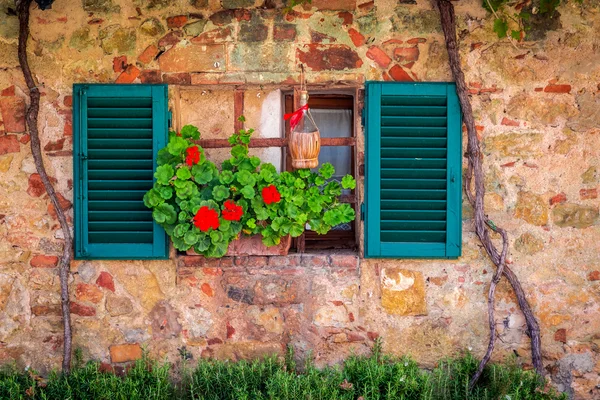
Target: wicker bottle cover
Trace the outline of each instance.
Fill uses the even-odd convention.
[[[309,168],[314,168],[318,166],[318,157],[320,150],[320,133],[312,117],[308,108],[308,95],[307,91],[300,91],[300,110],[302,114],[296,126],[292,127],[289,143],[290,152],[292,157],[292,167],[296,169]]]

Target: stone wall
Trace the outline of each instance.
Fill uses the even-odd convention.
[[[73,261],[70,280],[75,344],[88,357],[119,366],[140,356],[143,347],[153,356],[176,360],[183,345],[195,357],[243,358],[281,351],[290,343],[301,356],[311,352],[320,364],[337,362],[351,352],[367,352],[374,339],[381,336],[386,352],[411,355],[427,366],[444,356],[470,350],[481,357],[488,337],[486,295],[493,268],[473,235],[472,210],[463,204],[463,256],[457,260],[364,260],[351,253],[241,258],[208,261],[171,254],[170,261]],[[274,103],[264,99],[298,82],[298,63],[307,65],[307,78],[312,84],[361,86],[365,80],[444,81],[451,78],[437,13],[426,0],[315,0],[284,15],[277,1],[217,0],[56,0],[51,11],[32,10],[29,60],[42,94],[40,129],[45,162],[61,196],[61,206],[72,214],[72,152],[71,85],[76,82],[169,82],[172,105],[176,97],[189,104],[178,112],[179,123],[195,122],[206,137],[227,137],[233,128],[234,113],[228,100],[220,100],[210,122],[183,89],[224,88],[248,88],[244,109],[261,136],[276,136],[280,126],[276,116],[264,117]],[[600,363],[600,225],[598,216],[600,176],[600,12],[598,5],[562,5],[552,24],[533,23],[528,42],[514,46],[492,33],[493,20],[476,0],[456,1],[461,55],[483,147],[487,195],[484,203],[491,219],[508,230],[512,244],[509,260],[522,281],[541,324],[544,365],[557,386],[580,398],[598,398]],[[26,90],[17,60],[17,19],[9,13],[13,1],[0,0],[0,359],[46,371],[59,366],[62,338],[56,266],[64,237],[33,164],[24,122]],[[531,363],[524,320],[505,281],[498,289],[498,360],[514,353],[526,367]],[[359,128],[359,163],[362,159],[363,133]]]

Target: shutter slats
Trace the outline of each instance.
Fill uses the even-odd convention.
[[[456,210],[449,214],[448,207],[456,201],[454,191],[450,199],[450,181],[455,191],[456,171],[460,181],[460,165],[457,171],[455,161],[460,152],[450,155],[449,150],[455,151],[455,144],[449,145],[450,132],[460,132],[456,109],[449,106],[449,98],[457,95],[447,88],[454,84],[408,83],[389,83],[373,82],[368,84],[366,105],[368,110],[366,123],[367,151],[367,189],[376,195],[367,196],[366,221],[366,255],[371,256],[386,256],[423,257],[428,256],[425,245],[430,244],[432,257],[444,257],[455,254],[447,251],[448,229],[456,229],[456,224],[449,224],[449,219],[457,215]],[[374,229],[378,232],[377,236],[371,233]]]
[[[153,220],[151,211],[143,203],[143,195],[153,186],[153,176],[156,163],[156,152],[166,145],[167,133],[166,106],[166,85],[76,85],[77,108],[79,112],[76,116],[82,137],[78,150],[85,155],[77,166],[83,169],[77,173],[83,183],[79,189],[85,202],[77,210],[76,220],[80,223],[81,232],[76,235],[80,243],[76,243],[76,256],[83,258],[107,258],[126,259],[165,258],[168,251],[165,233]]]

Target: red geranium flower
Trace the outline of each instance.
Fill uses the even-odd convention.
[[[224,204],[224,210],[222,211],[222,215],[225,220],[234,221],[239,221],[243,214],[243,207],[235,204],[232,200],[227,200]]]
[[[192,165],[197,164],[200,160],[200,152],[197,146],[193,146],[186,149],[186,164],[191,167]]]
[[[266,205],[279,202],[281,200],[281,196],[277,189],[273,184],[262,189],[262,196],[264,201]]]
[[[206,232],[211,228],[216,230],[219,226],[219,216],[217,212],[213,209],[206,206],[202,206],[195,215],[193,219],[194,225],[200,229],[201,231]]]

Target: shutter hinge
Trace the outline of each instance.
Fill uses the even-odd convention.
[[[361,221],[363,221],[365,220],[365,205],[364,203],[365,202],[361,203],[360,209],[361,217],[360,215]]]
[[[172,126],[172,112],[170,111],[168,111],[167,114],[168,128],[171,128]]]

